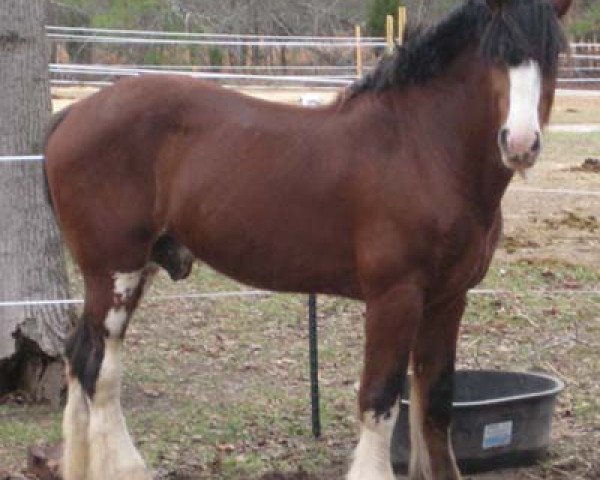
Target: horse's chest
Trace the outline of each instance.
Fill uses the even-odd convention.
[[[451,286],[459,290],[466,290],[475,286],[483,279],[490,265],[498,240],[500,232],[500,218],[496,218],[490,227],[486,227],[474,221],[462,222],[444,234],[440,243],[441,247],[438,251],[438,258],[435,275],[437,282],[442,283],[447,287]]]

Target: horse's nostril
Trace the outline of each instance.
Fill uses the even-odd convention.
[[[501,146],[506,149],[508,148],[508,143],[509,129],[507,128],[503,128],[500,130],[499,137],[499,141]]]
[[[539,133],[536,133],[536,139],[531,148],[532,152],[536,153],[540,151],[541,149],[541,137]]]

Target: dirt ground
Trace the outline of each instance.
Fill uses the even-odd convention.
[[[320,374],[324,436],[317,441],[311,436],[308,397],[306,298],[295,295],[271,295],[253,298],[173,298],[169,296],[245,288],[199,265],[187,281],[175,284],[160,274],[128,331],[123,401],[132,435],[158,479],[289,480],[341,480],[356,438],[355,389],[362,361],[362,305],[352,301],[319,297]],[[491,295],[473,295],[461,329],[458,364],[462,368],[481,368],[547,372],[565,381],[566,389],[558,398],[548,456],[536,466],[465,477],[480,480],[596,480],[600,479],[600,295],[586,292],[600,289],[600,196],[571,193],[541,193],[530,189],[563,189],[600,192],[600,172],[583,168],[587,159],[600,159],[600,133],[548,133],[543,157],[528,180],[515,179],[504,199],[505,235],[483,288],[501,291]],[[0,472],[24,469],[26,447],[36,441],[58,442],[60,435],[60,412],[22,402],[0,403]],[[557,98],[557,123],[600,123],[600,98]],[[259,90],[251,92],[275,100],[297,102],[306,94],[331,97],[331,91]],[[63,90],[54,92],[57,108],[88,92]],[[81,294],[81,283],[75,268],[70,274],[75,298]]]

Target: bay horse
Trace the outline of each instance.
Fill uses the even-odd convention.
[[[541,126],[547,123],[554,97],[558,60],[565,43],[559,20],[570,8],[571,0],[468,0],[438,25],[418,35],[381,62],[374,71],[344,91],[333,104],[314,109],[263,102],[195,79],[159,75],[123,80],[78,103],[55,119],[45,149],[45,166],[52,202],[67,245],[83,274],[85,294],[84,312],[66,346],[68,397],[63,423],[65,442],[63,469],[65,480],[135,480],[152,478],[128,434],[120,403],[122,343],[130,319],[153,272],[161,265],[175,280],[186,277],[196,257],[225,274],[253,286],[277,291],[334,294],[366,302],[364,367],[359,390],[360,437],[348,474],[348,480],[391,480],[390,441],[408,365],[412,362],[410,480],[460,479],[449,438],[449,429],[457,335],[468,291],[484,277],[501,231],[501,198],[515,172],[524,173],[533,166],[541,150]]]

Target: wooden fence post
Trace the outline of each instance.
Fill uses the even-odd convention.
[[[392,53],[394,49],[394,19],[392,15],[386,15],[386,37],[387,49],[388,53]]]
[[[363,61],[362,57],[361,34],[361,28],[360,24],[355,26],[356,48],[356,72],[358,77],[361,77],[363,73]]]
[[[407,10],[405,6],[400,6],[398,10],[398,38],[397,40],[399,45],[403,45],[407,19]]]

